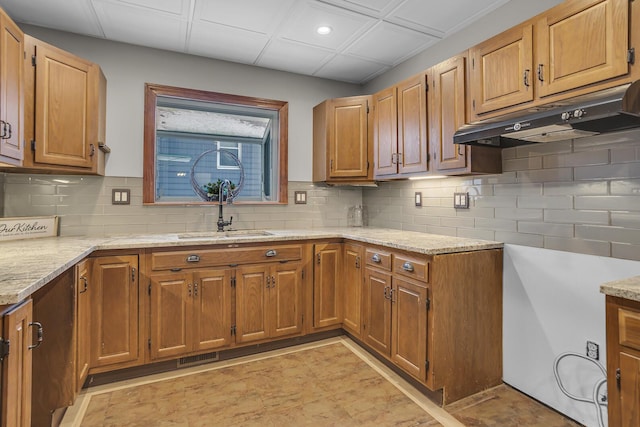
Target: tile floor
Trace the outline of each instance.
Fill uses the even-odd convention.
[[[90,388],[83,391],[73,407],[69,408],[62,423],[62,427],[81,426],[262,426],[538,426],[543,427],[578,426],[574,422],[505,385],[477,394],[441,409],[345,336],[323,341],[241,358]]]

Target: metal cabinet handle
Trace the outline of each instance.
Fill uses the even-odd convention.
[[[537,75],[538,79],[540,82],[544,82],[543,65],[544,64],[538,64],[537,69]]]
[[[413,272],[414,271],[414,267],[410,262],[406,262],[402,265],[402,269],[405,271],[409,272]]]
[[[7,124],[4,120],[0,120],[1,129],[0,138],[1,139],[6,139],[7,128],[6,125]]]
[[[390,291],[391,291],[390,287],[386,286],[384,288],[384,298],[386,299],[390,299]]]
[[[373,255],[371,258],[372,261],[376,263],[380,263],[381,262],[381,258],[378,253],[374,254]]]
[[[528,69],[526,69],[523,74],[523,82],[525,87],[529,87],[530,86],[529,77],[530,70]]]
[[[391,302],[392,303],[396,303],[396,299],[394,299],[395,291],[396,291],[395,289],[391,289],[389,293],[389,299]]]
[[[403,154],[401,153],[397,153],[397,164],[401,165],[402,163],[403,165]]]
[[[91,157],[95,155],[95,146],[92,142],[90,145],[90,151],[89,156]]]
[[[265,256],[268,257],[273,257],[277,256],[277,251],[272,249],[265,251]]]
[[[360,261],[360,256],[357,256],[355,260],[355,268],[360,268],[361,260]]]
[[[88,289],[88,282],[86,277],[84,276],[80,276],[80,278],[78,278],[84,282],[84,286],[82,290],[77,293],[83,293],[87,291]]]
[[[275,276],[271,276],[271,285],[272,283],[271,287],[274,288],[275,288],[276,284]]]
[[[31,327],[35,326],[37,329],[37,337],[36,344],[34,345],[29,345],[28,348],[30,350],[34,349],[38,347],[42,344],[43,340],[43,328],[41,323],[39,322],[30,322],[29,325]]]
[[[186,262],[199,262],[200,260],[200,256],[196,254],[192,254],[194,255],[190,255],[186,258]]]

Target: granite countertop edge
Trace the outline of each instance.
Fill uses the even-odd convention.
[[[632,300],[640,302],[640,275],[627,278],[608,282],[601,284],[600,288],[600,292],[606,295]]]
[[[432,255],[500,248],[505,246],[500,242],[380,228],[344,228],[300,230],[265,230],[270,234],[254,236],[240,235],[220,238],[215,232],[209,233],[191,233],[196,238],[183,238],[190,233],[175,233],[102,237],[61,237],[7,241],[1,243],[3,249],[0,258],[0,305],[12,305],[23,301],[42,287],[84,258],[97,251],[174,247],[186,247],[248,243],[282,242],[300,240],[333,239],[345,239],[428,255]]]

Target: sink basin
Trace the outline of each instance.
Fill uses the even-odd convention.
[[[179,239],[212,239],[219,238],[242,237],[252,237],[272,235],[273,233],[263,230],[231,230],[223,232],[198,232],[177,234]]]

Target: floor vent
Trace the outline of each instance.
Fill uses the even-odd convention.
[[[204,364],[211,362],[217,361],[219,360],[219,356],[218,352],[209,353],[193,356],[180,358],[177,362],[177,368],[189,367]]]

